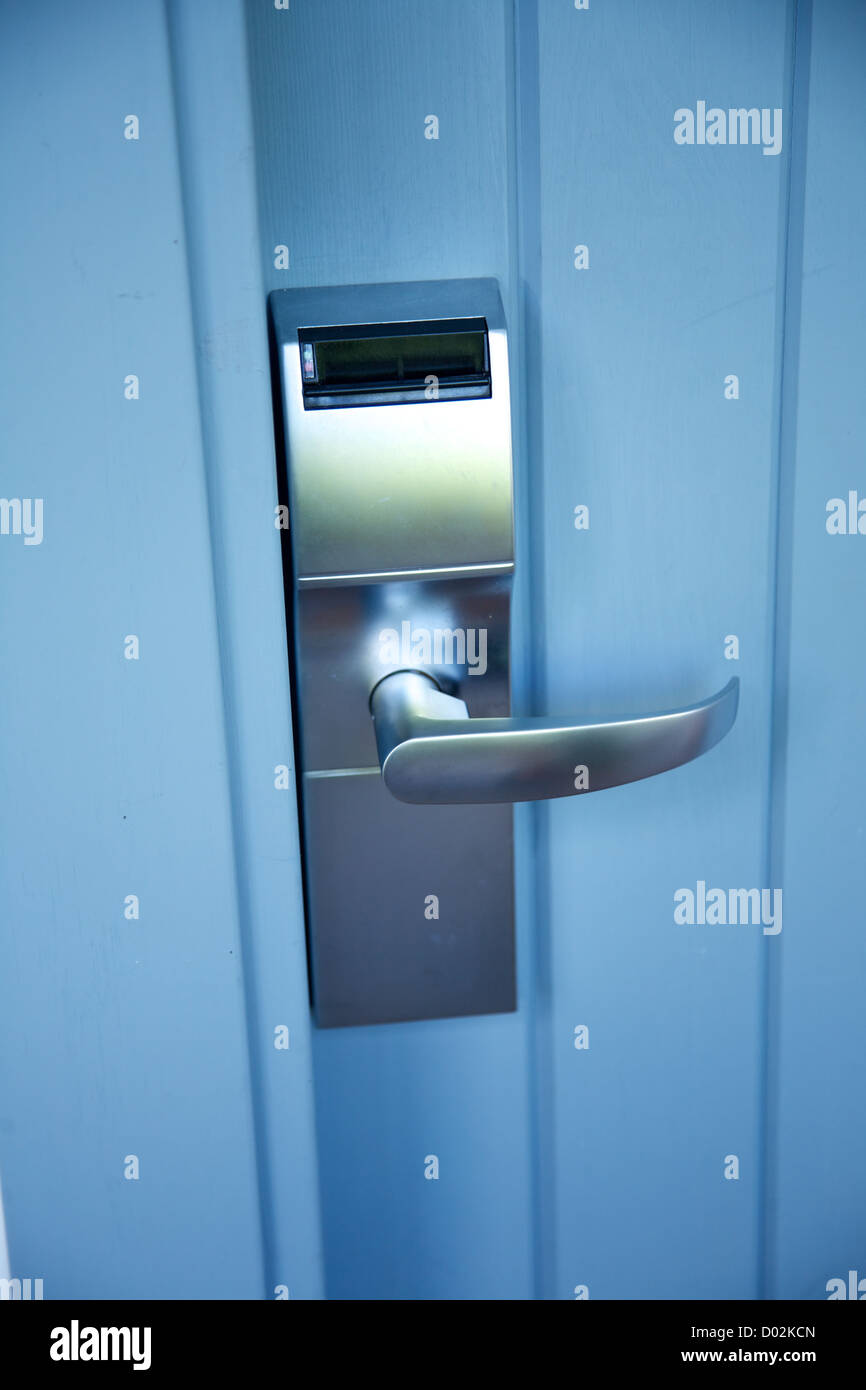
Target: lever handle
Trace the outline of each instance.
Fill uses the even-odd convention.
[[[595,791],[647,778],[691,761],[717,744],[732,727],[737,713],[739,681],[735,678],[709,699],[689,707],[653,715],[574,724],[550,718],[470,718],[464,701],[443,693],[432,678],[418,671],[399,671],[382,679],[373,690],[370,702],[384,784],[398,800],[417,804],[498,803],[546,799]],[[577,774],[578,768],[587,768],[586,777]]]

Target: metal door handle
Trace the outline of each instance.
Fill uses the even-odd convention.
[[[715,746],[731,729],[737,713],[739,681],[735,678],[711,698],[689,707],[652,715],[573,724],[552,718],[470,718],[465,702],[442,691],[430,676],[408,669],[387,676],[375,686],[370,699],[383,782],[398,800],[419,804],[496,803],[547,799],[595,791],[647,778],[691,761]]]
[[[276,290],[270,298],[274,366],[279,370],[278,402],[291,526],[291,632],[308,943],[317,1024],[332,1027],[499,1013],[516,1009],[512,802],[573,795],[655,775],[696,757],[720,740],[735,721],[737,683],[695,707],[639,718],[509,719],[510,607],[515,569],[508,331],[497,283],[490,278]]]

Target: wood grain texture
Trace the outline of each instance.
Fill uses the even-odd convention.
[[[783,427],[783,513],[789,530],[780,568],[779,721],[775,794],[776,862],[784,881],[786,918],[782,953],[773,981],[771,1104],[773,1142],[767,1195],[769,1211],[767,1295],[774,1298],[827,1299],[830,1279],[866,1278],[864,1063],[862,1040],[866,881],[864,782],[866,751],[863,714],[866,665],[862,615],[866,598],[866,535],[828,535],[827,504],[832,498],[866,497],[863,451],[866,422],[862,367],[866,309],[863,257],[866,240],[866,155],[862,134],[866,117],[866,15],[861,5],[837,0],[814,7],[804,81],[808,79],[808,113],[800,107],[801,128],[794,177],[804,216],[790,274],[797,277],[798,351],[791,352],[791,385]]]
[[[248,7],[264,271],[269,288],[492,275],[500,279],[507,311],[515,318],[511,127],[510,9],[496,0],[446,0],[433,10],[416,0],[389,0],[371,5],[331,0],[325,5],[296,5],[283,14],[252,2]],[[527,1015],[509,1015],[317,1033],[314,1039],[328,1297],[334,1298],[525,1298],[533,1295]],[[525,966],[533,920],[524,911],[517,948]],[[430,1152],[441,1157],[440,1181],[423,1180],[423,1159]],[[274,270],[273,247],[289,246],[290,269]],[[439,117],[439,140],[424,139],[425,116]]]
[[[761,959],[777,943],[755,927],[679,926],[673,920],[673,895],[679,887],[763,885],[773,578],[772,517],[777,256],[783,199],[782,163],[752,147],[679,146],[673,141],[674,109],[695,104],[782,106],[785,87],[785,6],[613,3],[581,12],[539,4],[544,506],[539,621],[544,623],[546,701],[552,710],[647,712],[707,695],[737,673],[743,682],[738,724],[719,749],[685,769],[593,798],[553,805],[545,812],[544,871],[550,875],[549,918],[538,923],[553,1037],[548,1169],[557,1198],[548,1218],[544,1293],[566,1299],[582,1283],[594,1298],[747,1298],[756,1294],[760,1171]],[[726,634],[739,636],[741,660],[729,663],[722,655]],[[573,1028],[590,1025],[590,1050],[571,1050]],[[573,507],[590,506],[590,530],[573,530]],[[726,1154],[739,1156],[740,1180],[722,1179]],[[574,269],[575,245],[589,246],[590,269]],[[727,374],[740,377],[740,399],[724,399]]]

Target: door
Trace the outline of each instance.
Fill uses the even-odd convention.
[[[6,12],[7,242],[14,250],[4,373],[4,637],[14,660],[3,698],[5,948],[0,1157],[12,1275],[44,1278],[45,1296],[444,1299],[828,1298],[864,1260],[862,1065],[858,1040],[863,972],[862,731],[864,559],[861,356],[866,18],[855,0],[640,4],[566,0],[408,0],[154,4],[91,5],[85,22],[58,3]],[[515,807],[517,1010],[488,1015],[320,1030],[310,1021],[265,303],[272,289],[495,277],[510,332],[517,556],[510,660],[515,711],[596,717],[685,706],[740,677],[738,721],[719,747],[684,768],[600,794]]]
[[[10,522],[1,538],[3,647],[9,656],[2,706],[4,940],[0,1164],[13,1278],[41,1279],[44,1298],[315,1298],[321,1291],[308,1020],[296,816],[277,769],[292,761],[279,545],[274,526],[273,434],[244,88],[234,81],[244,31],[240,12],[222,5],[217,24],[199,24],[195,7],[117,6],[105,1],[80,12],[62,4],[6,7],[3,90],[5,141],[4,258],[6,276],[3,497],[29,501],[30,536]]]

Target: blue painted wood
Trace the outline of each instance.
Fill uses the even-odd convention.
[[[420,1299],[658,1297],[827,1297],[827,1281],[863,1267],[863,1066],[857,1042],[863,969],[860,693],[866,672],[854,620],[863,595],[862,537],[827,535],[826,501],[865,489],[857,453],[866,425],[859,369],[864,312],[863,9],[854,2],[730,4],[474,0],[295,3],[145,4],[20,7],[8,26],[1,100],[17,139],[4,152],[4,231],[17,249],[6,318],[16,326],[0,375],[6,449],[0,493],[45,501],[42,543],[0,533],[0,637],[8,654],[0,703],[0,891],[7,907],[0,995],[0,1161],[14,1274],[45,1280],[46,1297],[273,1297],[278,1284],[302,1299],[321,1295],[318,1187],[329,1298]],[[273,786],[291,745],[264,312],[266,291],[281,286],[496,274],[513,333],[519,586],[513,635],[517,708],[598,714],[683,703],[742,676],[742,710],[731,738],[705,759],[657,780],[517,815],[519,1013],[310,1034],[293,790]],[[675,144],[674,110],[698,103],[784,108],[783,151]],[[783,927],[677,925],[673,893],[700,880],[725,888],[783,888]],[[141,638],[140,661],[123,658],[128,633]],[[141,139],[122,138],[129,113],[141,118]],[[140,400],[123,398],[128,373],[140,376]],[[140,920],[123,917],[129,893],[141,897]],[[724,660],[728,634],[740,638],[740,660]],[[590,507],[590,529],[574,529],[577,505]],[[128,1154],[140,1159],[138,1181],[122,1176]]]
[[[242,0],[223,0],[217,24],[194,0],[177,0],[169,12],[204,453],[220,641],[238,897],[243,949],[266,1270],[266,1294],[306,1299],[322,1297],[321,1243],[312,1088],[312,1065],[305,939],[294,773],[275,787],[274,768],[294,764],[280,536],[276,525],[277,493],[265,302],[260,266],[245,28]],[[274,1046],[278,1028],[288,1029],[288,1047]]]
[[[261,211],[262,252],[268,288],[457,276],[498,275],[508,308],[514,310],[514,207],[509,192],[510,33],[505,6],[485,0],[447,0],[434,11],[399,0],[368,6],[341,1],[277,12],[267,5],[248,4]],[[533,1292],[527,1031],[528,935],[532,922],[524,910],[517,933],[523,1014],[316,1033],[314,1041],[327,1289],[330,1298],[528,1298]],[[425,1158],[434,1153],[440,1160],[440,1179],[425,1180]],[[274,268],[274,247],[289,246],[289,269]],[[425,139],[425,117],[439,117],[439,140]],[[523,636],[515,634],[519,666]]]
[[[863,779],[866,757],[863,706],[866,666],[862,614],[866,598],[866,535],[827,533],[828,501],[866,495],[863,455],[866,415],[862,368],[866,302],[862,252],[866,241],[866,89],[863,82],[866,18],[862,5],[838,0],[815,6],[798,110],[803,126],[794,174],[805,219],[791,252],[797,297],[784,428],[786,483],[783,501],[788,535],[779,576],[780,614],[779,666],[780,724],[774,818],[785,896],[785,927],[774,985],[771,1091],[774,1136],[768,1185],[768,1297],[823,1298],[840,1290],[829,1281],[866,1278],[866,1131],[863,1102],[866,1074],[862,1046],[863,984],[866,967]]]
[[[169,44],[162,5],[90,5],[86,17],[60,3],[18,8],[5,25],[3,103],[16,137],[4,156],[4,243],[15,247],[15,275],[7,289],[7,350],[0,379],[6,438],[3,495],[44,498],[44,538],[39,546],[1,536],[3,646],[10,655],[2,695],[4,967],[0,984],[0,1156],[13,1274],[43,1278],[45,1297],[269,1298],[279,1277],[300,1297],[318,1293],[310,1077],[295,829],[291,793],[274,791],[273,764],[291,759],[263,307],[254,242],[242,207],[243,146],[243,50],[225,48],[241,32],[235,7],[222,5],[217,26],[192,36],[188,11],[175,18],[184,126],[189,226],[184,225]],[[264,1168],[257,1165],[248,1023],[260,1097],[270,1109]],[[201,63],[221,62],[220,110],[208,113],[200,100]],[[273,1026],[291,1024],[292,1051],[274,1051]],[[140,660],[123,659],[127,633],[140,639]],[[140,117],[140,140],[123,138],[128,114]],[[124,378],[140,378],[140,399],[124,399]],[[140,898],[139,920],[123,917],[128,893]],[[140,1161],[138,1181],[123,1177],[128,1154]],[[190,263],[197,322],[190,317]],[[271,1259],[264,1264],[262,1216]]]
[[[525,398],[516,398],[519,550],[533,590],[515,625],[519,703],[562,712],[654,709],[708,694],[735,672],[743,679],[742,713],[731,739],[706,760],[654,782],[520,815],[517,848],[521,892],[537,863],[535,912],[521,919],[521,1014],[517,1020],[462,1021],[315,1039],[329,1294],[340,1297],[492,1297],[526,1289],[527,1201],[531,1218],[535,1293],[563,1299],[585,1284],[591,1297],[749,1297],[758,1294],[765,1251],[761,1202],[779,1178],[765,1072],[767,1042],[778,1026],[776,973],[786,940],[755,925],[685,927],[673,921],[674,892],[702,881],[727,889],[782,888],[772,716],[779,708],[776,558],[786,556],[776,505],[786,494],[779,435],[791,323],[788,244],[798,213],[791,200],[790,97],[794,57],[791,5],[671,4],[662,12],[624,1],[588,9],[518,0],[514,9],[442,6],[432,27],[419,7],[383,4],[364,11],[336,3],[277,14],[249,5],[264,261],[269,286],[491,273],[502,277]],[[674,142],[674,111],[698,104],[783,109],[782,150]],[[450,1206],[420,1185],[420,1151],[444,1144],[462,1136]],[[529,1154],[490,1181],[492,1130],[513,1155],[531,1117]],[[508,1201],[512,1235],[483,1246],[484,1222]],[[439,115],[440,141],[421,143],[427,114]],[[574,529],[577,505],[590,507],[590,530]],[[590,1049],[573,1046],[578,1025],[590,1027]],[[575,247],[589,247],[589,269],[575,269]],[[739,638],[739,661],[724,659],[729,635]],[[288,246],[290,266],[274,268],[276,246]],[[728,375],[739,378],[739,398],[725,397]],[[457,1230],[469,1209],[480,1226]]]
[[[768,748],[773,380],[780,162],[756,148],[679,146],[673,140],[675,108],[697,104],[781,106],[784,89],[784,6],[668,4],[663,13],[625,2],[584,11],[540,5],[543,421],[543,551],[537,615],[546,639],[545,699],[551,709],[651,711],[708,694],[737,673],[744,684],[737,726],[724,744],[701,761],[663,777],[544,811],[543,872],[550,875],[549,914],[538,926],[548,1002],[552,1073],[545,1169],[556,1196],[549,1220],[543,1294],[566,1299],[583,1285],[591,1298],[752,1297],[756,1287],[762,957],[777,944],[757,926],[677,925],[673,894],[682,887],[764,887],[764,826]],[[741,660],[724,660],[725,637],[739,636]],[[575,530],[573,508],[590,508],[590,529]],[[589,269],[575,269],[573,247],[589,247]],[[725,377],[739,376],[740,399],[725,399]],[[724,1178],[726,1155],[739,1158],[739,1180]],[[589,1027],[589,1050],[576,1049],[574,1029]]]

